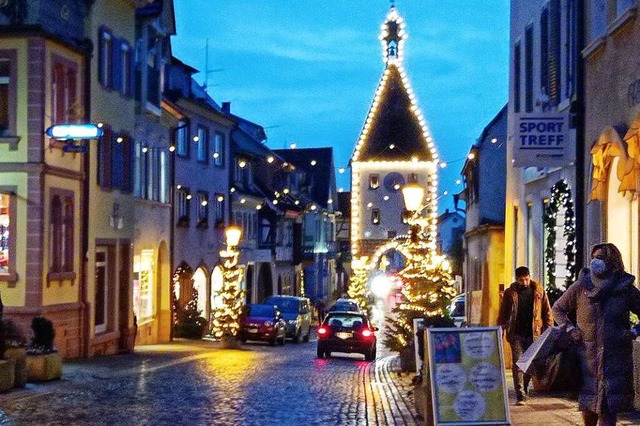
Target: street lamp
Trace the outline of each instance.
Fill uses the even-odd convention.
[[[226,244],[226,249],[220,251],[220,257],[222,261],[222,286],[217,297],[220,302],[212,311],[212,333],[215,338],[220,339],[223,343],[223,347],[230,348],[237,347],[236,337],[239,330],[239,317],[242,311],[244,296],[244,292],[241,288],[242,271],[238,266],[238,262],[240,253],[237,247],[240,243],[242,232],[241,228],[234,226],[230,226],[225,230]]]
[[[402,191],[404,202],[407,210],[415,212],[418,212],[421,208],[425,193],[425,188],[417,183],[410,183],[403,186]]]

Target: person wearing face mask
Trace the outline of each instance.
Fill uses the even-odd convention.
[[[625,272],[621,254],[617,247],[610,243],[603,243],[594,246],[591,251],[590,271],[585,269],[576,282],[570,286],[554,305],[552,311],[558,325],[565,328],[571,339],[578,347],[582,373],[579,400],[579,409],[583,412],[584,426],[612,426],[616,424],[617,413],[631,409],[634,398],[633,375],[632,342],[640,332],[638,326],[630,329],[629,312],[640,315],[640,291],[633,284],[635,277]],[[569,320],[569,316],[575,312],[575,325]]]
[[[503,328],[511,348],[512,358],[512,367],[514,386],[517,398],[516,405],[524,405],[528,395],[528,388],[531,377],[520,370],[516,363],[536,338],[540,336],[545,329],[553,325],[548,297],[542,286],[530,278],[530,270],[523,265],[515,269],[516,280],[504,293],[500,306],[497,323]]]

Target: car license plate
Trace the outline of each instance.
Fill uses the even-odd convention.
[[[248,331],[250,333],[257,333],[258,331],[258,329],[256,328],[249,328]]]
[[[347,339],[352,337],[352,333],[344,332],[339,332],[335,334],[337,337],[343,339]]]

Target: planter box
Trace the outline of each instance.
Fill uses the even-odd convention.
[[[14,387],[25,387],[27,380],[27,373],[26,348],[8,348],[5,352],[4,357],[8,360],[12,360],[15,364],[15,380]]]
[[[27,355],[27,380],[31,382],[48,381],[61,378],[62,372],[62,358],[60,354],[56,353],[41,355]]]
[[[14,362],[10,360],[0,360],[0,392],[6,392],[14,387]]]

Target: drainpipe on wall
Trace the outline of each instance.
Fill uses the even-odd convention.
[[[88,294],[88,264],[89,260],[88,256],[89,244],[89,213],[90,169],[91,141],[87,141],[87,150],[83,155],[83,180],[81,232],[81,261],[80,294],[81,314],[80,325],[81,329],[80,350],[81,357],[88,358],[90,351],[90,322],[89,318],[90,308],[90,304],[87,298]],[[84,115],[86,123],[90,120],[91,94],[91,61],[93,50],[93,45],[91,40],[87,40],[88,47],[84,57],[85,66],[84,87]]]
[[[577,31],[576,50],[575,54],[578,59],[576,66],[576,90],[577,98],[572,107],[575,119],[576,137],[576,160],[575,164],[576,174],[575,201],[575,221],[576,243],[576,274],[581,269],[584,264],[584,256],[587,251],[584,246],[585,189],[586,185],[585,178],[585,146],[587,142],[585,139],[585,86],[584,82],[585,70],[585,62],[580,53],[584,45],[584,31]],[[582,28],[581,23],[585,20],[584,5],[584,0],[577,0],[577,17],[576,15],[577,28]]]

